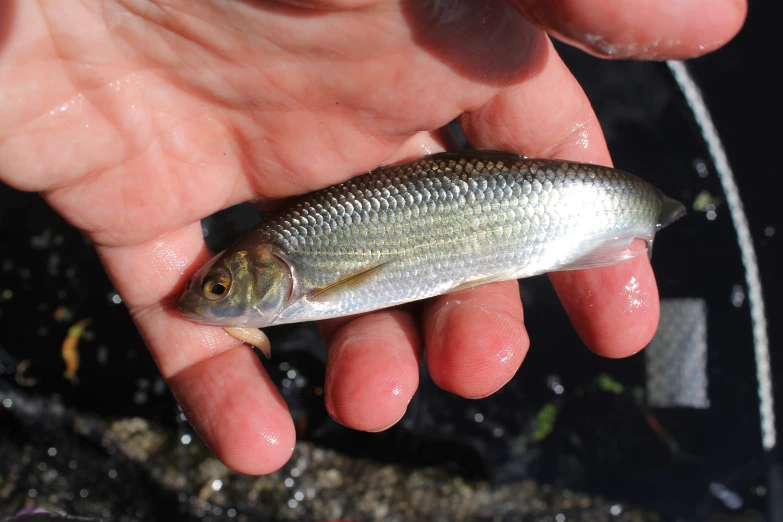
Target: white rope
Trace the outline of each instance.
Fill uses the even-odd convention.
[[[767,324],[758,264],[752,238],[747,219],[734,177],[726,153],[700,91],[684,63],[677,61],[667,61],[668,65],[694,115],[696,121],[701,129],[703,138],[706,143],[727,200],[729,210],[737,236],[745,272],[752,326],[760,407],[762,445],[765,450],[772,450],[776,445],[776,435],[774,405],[770,364]]]

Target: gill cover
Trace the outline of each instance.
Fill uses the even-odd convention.
[[[284,255],[275,245],[267,244],[261,244],[250,254],[251,258],[249,270],[255,273],[255,289],[254,296],[250,300],[252,309],[257,313],[257,317],[265,323],[263,324],[253,323],[254,326],[265,326],[274,322],[286,306],[293,292],[294,280],[291,268]]]
[[[286,305],[293,287],[293,279],[289,266],[276,246],[269,244],[244,245],[240,243],[216,256],[202,267],[190,280],[179,302],[180,310],[186,318],[199,322],[216,326],[261,327],[271,325]]]

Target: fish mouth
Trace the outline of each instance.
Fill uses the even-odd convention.
[[[186,319],[202,323],[208,318],[206,318],[200,314],[194,311],[198,305],[199,297],[187,290],[182,295],[178,301],[178,308],[182,316]]]
[[[186,319],[193,321],[199,322],[203,322],[204,318],[200,315],[196,313],[180,307],[180,312],[182,316]]]
[[[216,321],[200,314],[189,309],[180,307],[180,312],[182,316],[186,319],[203,325],[219,327],[223,327],[232,326],[224,322]]]
[[[178,307],[181,315],[186,319],[204,325],[218,327],[240,327],[245,326],[245,321],[234,321],[222,319],[217,319],[200,313],[196,311],[199,307],[201,300],[200,296],[187,292],[183,294],[178,303]]]

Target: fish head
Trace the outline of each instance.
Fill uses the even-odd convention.
[[[263,244],[256,246],[244,247],[240,245],[219,253],[197,271],[188,282],[178,304],[181,312],[185,318],[201,323],[216,326],[264,327],[272,324],[286,305],[293,289],[293,278],[290,267],[282,254],[273,245]]]

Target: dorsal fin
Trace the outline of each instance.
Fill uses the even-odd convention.
[[[486,150],[464,150],[457,152],[444,152],[431,155],[430,158],[434,160],[440,159],[447,160],[458,160],[461,158],[472,158],[479,159],[483,161],[490,161],[494,162],[501,161],[505,163],[512,163],[521,160],[528,159],[524,156],[519,154],[504,151]]]

